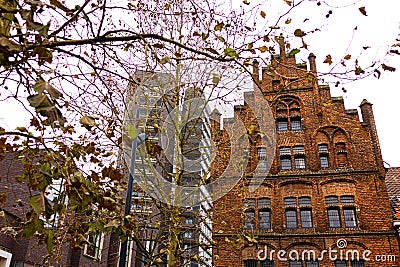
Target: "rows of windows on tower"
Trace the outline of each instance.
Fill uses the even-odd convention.
[[[244,260],[244,267],[274,267],[274,261],[269,259],[260,261],[261,260],[255,260],[251,259],[249,260]],[[289,267],[318,267],[320,266],[320,262],[316,260],[306,260],[302,261],[298,260],[289,260]],[[333,263],[335,267],[364,267],[366,263],[362,260],[354,260],[348,261],[338,260],[334,260]]]
[[[329,196],[325,197],[325,202],[328,221],[328,226],[331,228],[339,228],[344,227],[349,228],[353,228],[357,227],[357,223],[356,210],[354,200],[354,196],[350,195],[343,195],[341,196]],[[284,205],[285,223],[286,229],[305,229],[314,227],[313,220],[313,214],[312,210],[311,197],[305,196],[299,197],[288,197],[284,198]],[[245,199],[244,204],[245,209],[244,216],[244,230],[268,230],[272,229],[271,218],[272,220],[271,202],[271,198],[259,198],[257,199]]]
[[[302,118],[300,110],[300,105],[298,100],[288,97],[280,100],[275,106],[276,120],[276,128],[278,132],[289,131],[302,131],[303,127]],[[347,157],[346,142],[339,142],[331,145],[333,146],[331,147],[327,144],[318,144],[318,153],[320,162],[319,167],[322,169],[331,168],[332,164],[331,162],[334,161],[337,168],[342,168],[347,166]],[[297,146],[293,147],[283,147],[279,148],[280,162],[280,170],[290,170],[294,169],[299,170],[306,169],[306,159],[304,151],[304,146]],[[262,172],[265,168],[265,160],[261,159],[261,163],[259,167]],[[333,152],[334,155],[330,156]]]

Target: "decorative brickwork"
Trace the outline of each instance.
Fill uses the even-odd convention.
[[[257,255],[260,250],[275,250],[272,259],[275,267],[300,266],[283,260],[278,260],[278,250],[303,252],[309,250],[315,251],[320,261],[316,263],[302,261],[301,266],[335,266],[335,261],[327,255],[321,256],[323,250],[336,250],[344,252],[357,249],[360,253],[367,250],[371,252],[366,262],[336,262],[337,266],[394,266],[398,266],[399,250],[398,241],[392,221],[392,216],[384,178],[385,174],[371,104],[365,100],[361,104],[362,123],[356,110],[346,110],[342,97],[331,97],[329,86],[319,85],[316,76],[315,55],[309,54],[310,70],[303,64],[297,64],[294,56],[287,55],[282,44],[280,56],[274,56],[270,65],[260,70],[258,64],[254,63],[254,77],[265,98],[269,103],[276,122],[276,145],[274,161],[269,173],[259,178],[265,181],[255,192],[249,192],[248,185],[259,160],[256,149],[260,149],[260,136],[248,134],[251,146],[246,174],[231,192],[214,203],[213,224],[213,239],[215,243],[213,250],[214,266],[220,267],[263,266],[270,266],[268,262],[260,262]],[[216,144],[223,148],[213,165],[213,179],[217,179],[229,157],[223,133],[215,124],[214,135]],[[252,124],[257,128],[257,121],[245,101],[259,101],[247,92],[244,105],[235,107],[235,113],[249,129]],[[268,211],[270,216],[270,228],[262,227],[267,219],[259,215],[261,211]],[[269,207],[257,207],[257,200],[268,198],[270,202]],[[389,260],[377,262],[374,257],[395,255],[397,260]],[[339,239],[345,239],[345,246],[340,249],[342,244]]]

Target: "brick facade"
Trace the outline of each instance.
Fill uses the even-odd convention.
[[[334,257],[320,256],[323,250],[338,250],[337,255],[353,250],[359,251],[360,255],[370,249],[369,261],[361,262],[344,262],[349,266],[398,266],[399,249],[397,237],[393,225],[389,201],[385,183],[385,173],[371,104],[365,100],[360,105],[362,117],[361,123],[357,110],[346,110],[342,97],[331,97],[329,86],[319,85],[316,76],[315,56],[311,53],[309,59],[310,69],[304,64],[296,64],[295,56],[287,55],[281,38],[280,55],[274,56],[269,67],[259,69],[258,63],[254,63],[254,77],[270,107],[277,126],[275,156],[269,172],[262,176],[263,184],[254,192],[250,192],[248,186],[258,162],[257,150],[261,144],[259,136],[249,136],[256,142],[252,142],[246,173],[229,193],[214,203],[213,224],[213,253],[214,267],[268,266],[258,260],[257,252],[267,247],[269,252],[275,250],[272,259],[275,267],[283,267],[290,266],[288,261],[278,259],[278,251],[282,250],[288,253],[294,249],[300,254],[308,250],[314,250],[317,258],[321,258],[319,266],[335,266]],[[213,166],[213,179],[217,179],[227,165],[227,137],[223,130],[219,130],[219,124],[214,124],[214,139],[220,149]],[[246,101],[260,101],[247,92],[244,105],[235,107],[235,113],[249,130],[253,124],[257,129],[257,120]],[[397,260],[378,258],[379,262],[374,260],[377,255],[395,255]],[[348,244],[342,249],[338,249],[338,239],[344,239]],[[317,266],[303,260],[300,266]],[[214,114],[214,119],[218,120],[219,114]],[[223,125],[230,124],[228,119]]]
[[[29,190],[26,184],[17,182],[16,178],[22,174],[23,165],[17,159],[15,154],[9,153],[1,156],[5,156],[0,162],[0,194],[5,193],[7,198],[1,207],[4,212],[7,219],[7,225],[4,224],[3,216],[0,219],[0,228],[10,225],[17,226],[26,220],[25,215],[31,208],[29,204],[29,200],[30,196],[36,193]],[[15,237],[3,234],[0,234],[0,252],[12,253],[11,262],[9,266],[44,266],[43,261],[48,254],[46,245],[42,244],[35,238],[24,238],[21,230]],[[101,255],[96,259],[86,255],[83,250],[78,249],[74,249],[67,243],[62,245],[59,262],[51,262],[51,266],[98,266],[116,266],[118,255],[119,239],[110,242],[110,236],[103,235],[101,246],[102,246]],[[0,256],[0,263],[3,263],[2,259]],[[116,246],[117,252],[114,251]],[[15,228],[20,230],[20,227]]]

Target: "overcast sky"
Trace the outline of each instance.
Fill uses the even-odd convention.
[[[317,5],[318,1],[311,0],[306,2],[285,17],[283,23],[288,17],[293,21],[288,25],[296,28],[281,29],[276,32],[283,31],[284,36],[293,36],[293,29],[300,27],[305,31],[311,31],[317,27],[321,30],[308,34],[303,38],[308,45],[308,50],[304,51],[297,55],[297,61],[307,60],[309,53],[313,52],[317,57],[317,70],[325,73],[333,67],[323,62],[329,53],[335,61],[348,54],[352,54],[352,60],[362,53],[359,59],[360,66],[364,68],[367,63],[383,58],[391,44],[400,43],[396,38],[400,38],[400,0],[362,0],[358,1],[342,0],[320,1],[321,4]],[[400,166],[400,144],[398,130],[400,130],[400,125],[397,121],[400,114],[400,55],[385,57],[384,63],[397,68],[396,72],[383,71],[380,80],[372,76],[359,81],[353,82],[336,87],[331,85],[332,96],[343,96],[347,109],[358,109],[362,100],[366,99],[372,103],[384,161],[388,163],[391,167]],[[294,48],[302,45],[299,38],[289,40]],[[285,4],[283,0],[272,0],[268,3],[279,4],[284,8]],[[365,7],[366,17],[359,11],[359,7]],[[337,81],[331,77],[324,77],[329,80]],[[342,90],[342,86],[347,90],[346,94]],[[372,47],[364,50],[363,47]],[[396,47],[400,52],[400,47]]]
[[[382,58],[387,50],[389,44],[394,44],[400,37],[400,0],[387,0],[381,1],[368,0],[356,2],[355,6],[341,9],[332,9],[332,13],[329,18],[333,21],[320,32],[305,39],[309,42],[309,49],[317,55],[317,70],[324,71],[328,69],[329,65],[323,63],[327,54],[331,54],[333,58],[340,58],[347,54],[347,49],[353,56],[357,55],[359,46],[372,46],[366,51],[370,54],[363,60]],[[397,68],[397,72],[383,71],[380,79],[371,77],[345,85],[346,93],[341,90],[341,85],[337,88],[331,86],[333,96],[340,95],[344,97],[346,109],[357,108],[363,99],[367,99],[372,103],[384,161],[388,163],[391,167],[400,166],[400,144],[398,131],[400,127],[397,121],[400,114],[400,55],[387,57],[386,64]],[[358,7],[365,6],[367,17],[357,12]],[[331,4],[345,1],[327,1]],[[357,25],[357,31],[353,30]],[[360,65],[364,63],[361,59]],[[400,51],[400,47],[396,48]]]

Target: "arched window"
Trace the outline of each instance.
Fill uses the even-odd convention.
[[[302,123],[301,118],[300,105],[298,101],[290,97],[286,97],[279,100],[279,101],[276,105],[276,109],[277,131],[285,131],[287,130],[296,131],[302,130]]]
[[[337,166],[340,168],[346,167],[347,165],[347,157],[346,144],[343,142],[338,142],[340,143],[336,143],[335,146],[337,157]]]

